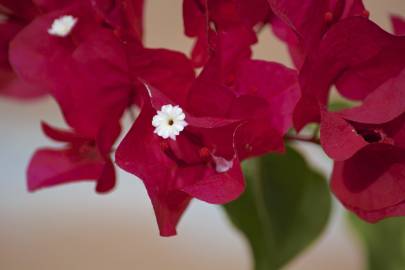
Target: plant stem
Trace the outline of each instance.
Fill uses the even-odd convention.
[[[132,108],[132,106],[128,108],[129,115],[132,121],[135,122],[135,121],[137,117],[136,111],[135,113],[133,106]]]

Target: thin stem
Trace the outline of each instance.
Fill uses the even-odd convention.
[[[135,112],[133,107],[131,105],[128,109],[129,113],[129,115],[131,119],[133,122],[135,121],[137,117],[136,112]]]
[[[317,125],[312,134],[314,134],[312,136],[313,138],[317,138],[318,134],[320,130],[320,125]]]
[[[293,141],[297,141],[308,142],[320,145],[320,141],[319,138],[315,137],[304,137],[293,135],[286,135],[285,138],[287,140]]]

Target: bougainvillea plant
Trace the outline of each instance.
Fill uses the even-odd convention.
[[[213,204],[221,204],[236,227],[244,233],[251,245],[257,269],[279,269],[316,238],[325,226],[329,217],[330,198],[326,180],[311,168],[294,148],[294,140],[318,144],[335,163],[329,188],[343,206],[363,220],[372,223],[394,216],[405,216],[405,21],[398,15],[392,17],[393,33],[386,32],[370,19],[370,14],[361,0],[183,0],[184,34],[195,41],[189,56],[173,50],[148,48],[143,43],[144,0],[0,0],[0,95],[6,98],[29,100],[47,95],[56,99],[69,129],[63,130],[42,122],[43,134],[62,145],[58,148],[48,147],[39,149],[34,153],[27,169],[27,184],[30,191],[81,181],[94,181],[97,193],[111,192],[116,184],[116,169],[121,168],[143,181],[153,206],[161,236],[175,236],[177,226],[191,200],[196,199]],[[282,64],[252,58],[252,46],[257,43],[259,33],[266,28],[270,29],[288,48],[294,68],[287,67]],[[135,111],[139,112],[127,134],[122,134],[121,121],[124,115]],[[330,99],[333,87],[350,103],[336,109]]]

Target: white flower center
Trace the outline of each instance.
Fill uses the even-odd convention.
[[[154,133],[161,137],[165,139],[170,138],[173,140],[176,140],[176,136],[180,134],[180,132],[187,126],[187,122],[185,120],[185,115],[182,109],[178,106],[173,106],[169,104],[161,107],[161,108],[153,118],[152,120],[152,124],[155,128]]]
[[[78,19],[74,17],[69,15],[65,15],[58,18],[53,21],[51,28],[48,29],[48,33],[51,35],[62,37],[67,37],[65,36],[69,35],[73,28],[76,24]]]

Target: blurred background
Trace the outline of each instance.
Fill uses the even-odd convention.
[[[0,270],[93,269],[132,269],[149,270],[162,269],[215,270],[220,269],[249,270],[252,264],[248,248],[242,236],[230,225],[220,207],[194,201],[184,216],[178,228],[178,236],[171,238],[160,238],[151,205],[141,182],[132,176],[120,171],[118,185],[115,191],[105,196],[95,195],[93,183],[83,183],[58,187],[31,194],[27,192],[25,184],[25,169],[31,155],[37,147],[52,144],[40,132],[40,120],[44,120],[56,126],[65,127],[56,104],[49,97],[30,103],[20,103],[0,98]],[[289,265],[286,270],[304,270],[337,269],[356,270],[364,268],[365,261],[358,241],[344,219],[341,207],[335,202],[331,220],[324,234]],[[182,25],[181,0],[146,0],[146,46],[151,47],[164,47],[189,52],[192,42],[184,37]],[[405,14],[405,0],[364,0],[372,19],[385,29],[390,32],[389,14]],[[291,66],[284,46],[272,36],[268,30],[261,32],[259,45],[255,47],[254,58],[278,61]],[[326,175],[330,174],[332,164],[317,146],[302,144],[297,147],[307,156],[309,161]],[[125,122],[127,129],[131,122],[126,118]]]

